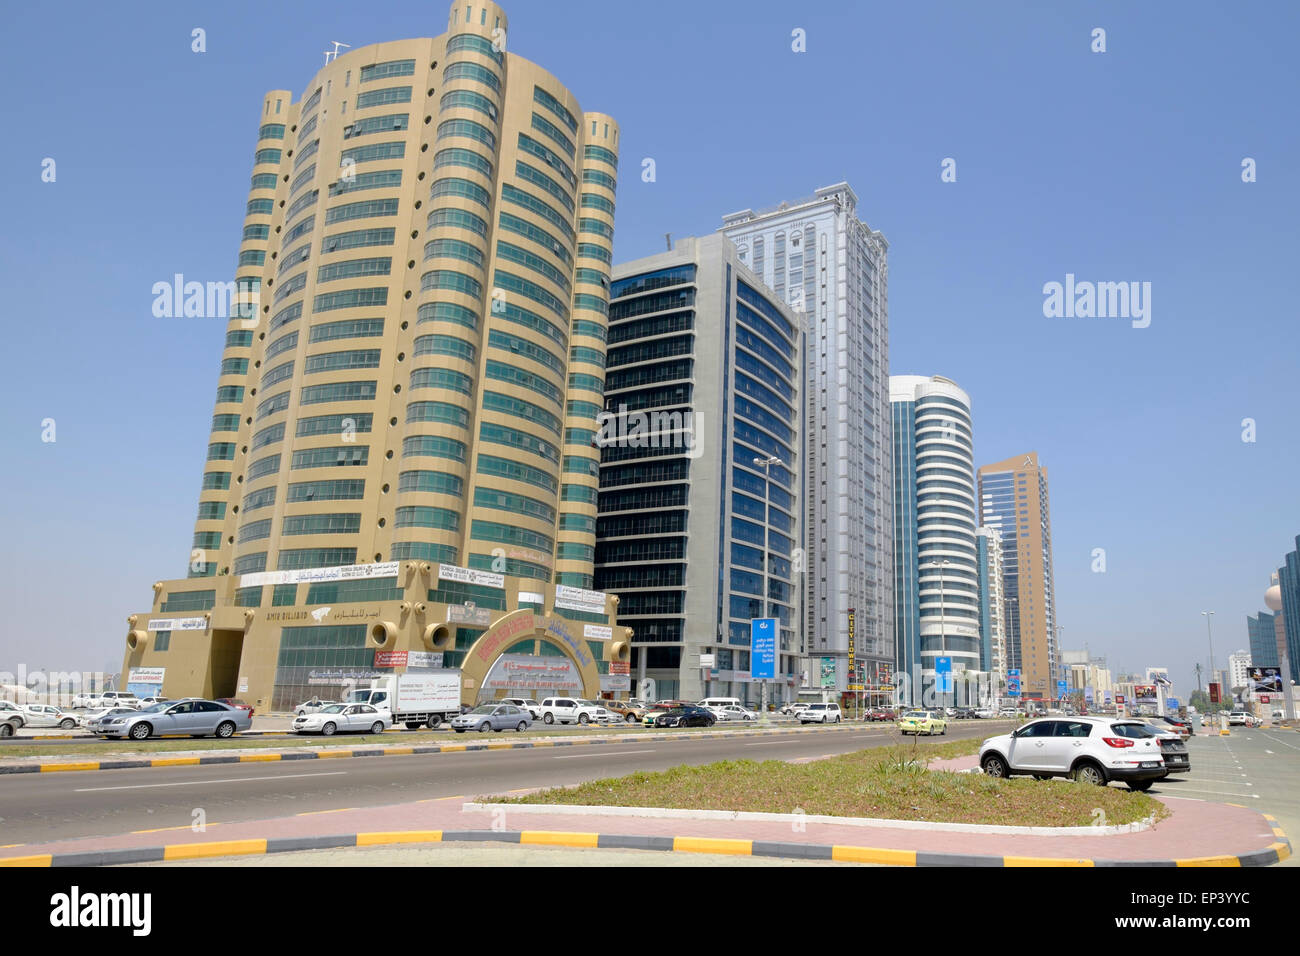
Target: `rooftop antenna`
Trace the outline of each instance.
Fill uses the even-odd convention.
[[[334,51],[324,51],[325,63],[328,64],[332,59],[336,59],[339,54],[341,48],[350,48],[350,45],[339,41],[331,41],[334,46]]]

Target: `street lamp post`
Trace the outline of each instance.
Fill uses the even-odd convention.
[[[764,559],[763,590],[764,614],[769,602],[769,589],[768,574],[770,570],[770,558],[768,545],[769,537],[768,531],[770,502],[770,466],[775,465],[784,465],[783,461],[778,456],[771,456],[767,458],[753,458],[754,464],[763,467],[765,477],[764,498]],[[765,721],[768,708],[768,682],[766,678],[760,680],[761,696],[761,712]],[[776,637],[776,659],[780,659],[779,625]],[[753,669],[753,650],[751,646],[751,674]]]
[[[939,577],[940,621],[941,655],[947,658],[948,654],[946,644],[945,621],[945,611],[943,593],[943,567],[951,563],[946,559],[934,559],[930,562],[932,567],[937,568]],[[946,707],[947,693],[947,686],[945,680],[940,699],[940,707]],[[949,679],[952,675],[952,661],[949,657]],[[955,686],[954,688],[954,705],[955,703]]]
[[[1215,681],[1214,658],[1212,636],[1212,618],[1215,612],[1211,610],[1200,612],[1207,618],[1207,633],[1209,644],[1209,650],[1210,654],[1209,661],[1209,681]]]

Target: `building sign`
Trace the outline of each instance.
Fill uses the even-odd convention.
[[[751,676],[758,680],[775,678],[777,638],[777,619],[771,618],[751,619]]]
[[[630,675],[630,662],[623,662],[615,661],[610,663],[610,674],[617,675]]]
[[[851,607],[848,611],[848,671],[851,679],[856,672],[855,629],[855,609]]]
[[[588,624],[584,626],[584,638],[591,640],[612,640],[612,627],[608,626]]]
[[[148,619],[147,626],[147,631],[171,631],[206,630],[209,622],[203,617],[192,617],[190,618],[158,619]]]
[[[706,654],[702,653],[700,656],[700,661],[699,666],[702,668],[713,668],[715,665],[715,655],[711,653]]]
[[[620,676],[619,675],[601,675],[600,680],[600,688],[602,692],[613,692],[630,690],[631,683],[630,676],[626,675]]]
[[[445,564],[438,564],[438,571],[439,581],[448,580],[480,586],[499,588],[505,588],[505,575]]]
[[[529,604],[544,605],[545,597],[543,593],[538,592],[518,591],[518,601],[520,605]]]
[[[1221,685],[1217,682],[1211,682],[1208,684],[1209,698],[1211,703],[1221,703]]]
[[[1121,694],[1116,694],[1114,700],[1115,704],[1122,705],[1126,703],[1126,699],[1125,695]]]
[[[438,669],[443,667],[443,652],[408,651],[406,665],[409,669]]]
[[[376,650],[374,653],[374,667],[379,668],[407,667],[408,651],[384,651]]]
[[[1255,693],[1279,694],[1283,692],[1280,667],[1270,667],[1252,666],[1247,669],[1247,692]]]
[[[493,665],[482,685],[487,690],[506,690],[551,691],[579,693],[584,689],[581,676],[571,659],[518,654],[504,654]]]
[[[491,621],[491,610],[487,608],[478,608],[474,602],[465,602],[464,604],[448,605],[447,618],[447,623],[483,625],[489,625]]]
[[[606,593],[560,585],[556,585],[554,606],[570,610],[603,615],[606,607]]]
[[[1155,706],[1158,700],[1157,695],[1156,685],[1152,684],[1138,684],[1133,687],[1134,693],[1134,704],[1138,706],[1148,705]]]
[[[1006,680],[1006,684],[1007,696],[1012,697],[1020,697],[1022,692],[1021,689],[1021,680],[1019,674],[1009,674]]]
[[[831,657],[824,657],[820,659],[821,663],[820,668],[820,686],[824,688],[833,688],[836,684],[835,658]]]
[[[165,668],[143,667],[129,668],[128,679],[128,684],[140,684],[161,687],[164,681]]]
[[[248,678],[240,676],[238,684],[237,693],[248,693],[249,683]]]
[[[1058,679],[1056,682],[1057,696],[1058,699],[1064,699],[1067,695],[1068,682],[1063,679]]]
[[[397,577],[400,567],[400,562],[385,562],[379,563],[281,571],[266,571],[247,574],[239,576],[239,587],[247,587],[273,585],[386,577]]]
[[[326,670],[313,670],[308,672],[308,685],[344,685],[361,681],[367,681],[373,678],[387,676],[381,671],[370,669],[359,670],[330,669]]]
[[[953,689],[952,668],[952,658],[948,656],[940,656],[935,659],[936,683],[936,692],[942,694],[950,693]]]

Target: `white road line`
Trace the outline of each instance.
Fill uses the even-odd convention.
[[[1264,752],[1267,754],[1268,754],[1272,755],[1274,752],[1266,749]]]
[[[565,755],[554,755],[552,759],[576,759],[617,755],[649,753],[656,752],[654,748],[649,749],[644,749],[621,751],[607,751],[592,753]]]
[[[1275,743],[1279,743],[1290,748],[1294,750],[1300,750],[1300,748],[1283,740],[1273,737],[1271,735],[1267,738],[1275,742]]]
[[[1230,792],[1207,790],[1179,786],[1168,791],[1168,795],[1172,796],[1176,796],[1183,792],[1195,792],[1217,794],[1238,797],[1250,796],[1256,799],[1260,799],[1257,794],[1242,794]]]
[[[92,792],[171,787],[215,784],[237,782],[272,781],[292,778],[325,776],[330,775],[345,775],[348,771],[336,771],[332,772],[289,774],[262,777],[228,778],[213,780],[189,781],[159,784],[149,784],[77,789],[72,792]]]

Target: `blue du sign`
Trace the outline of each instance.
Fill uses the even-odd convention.
[[[777,641],[778,625],[777,619],[771,618],[751,619],[751,679],[775,679],[776,675]]]

